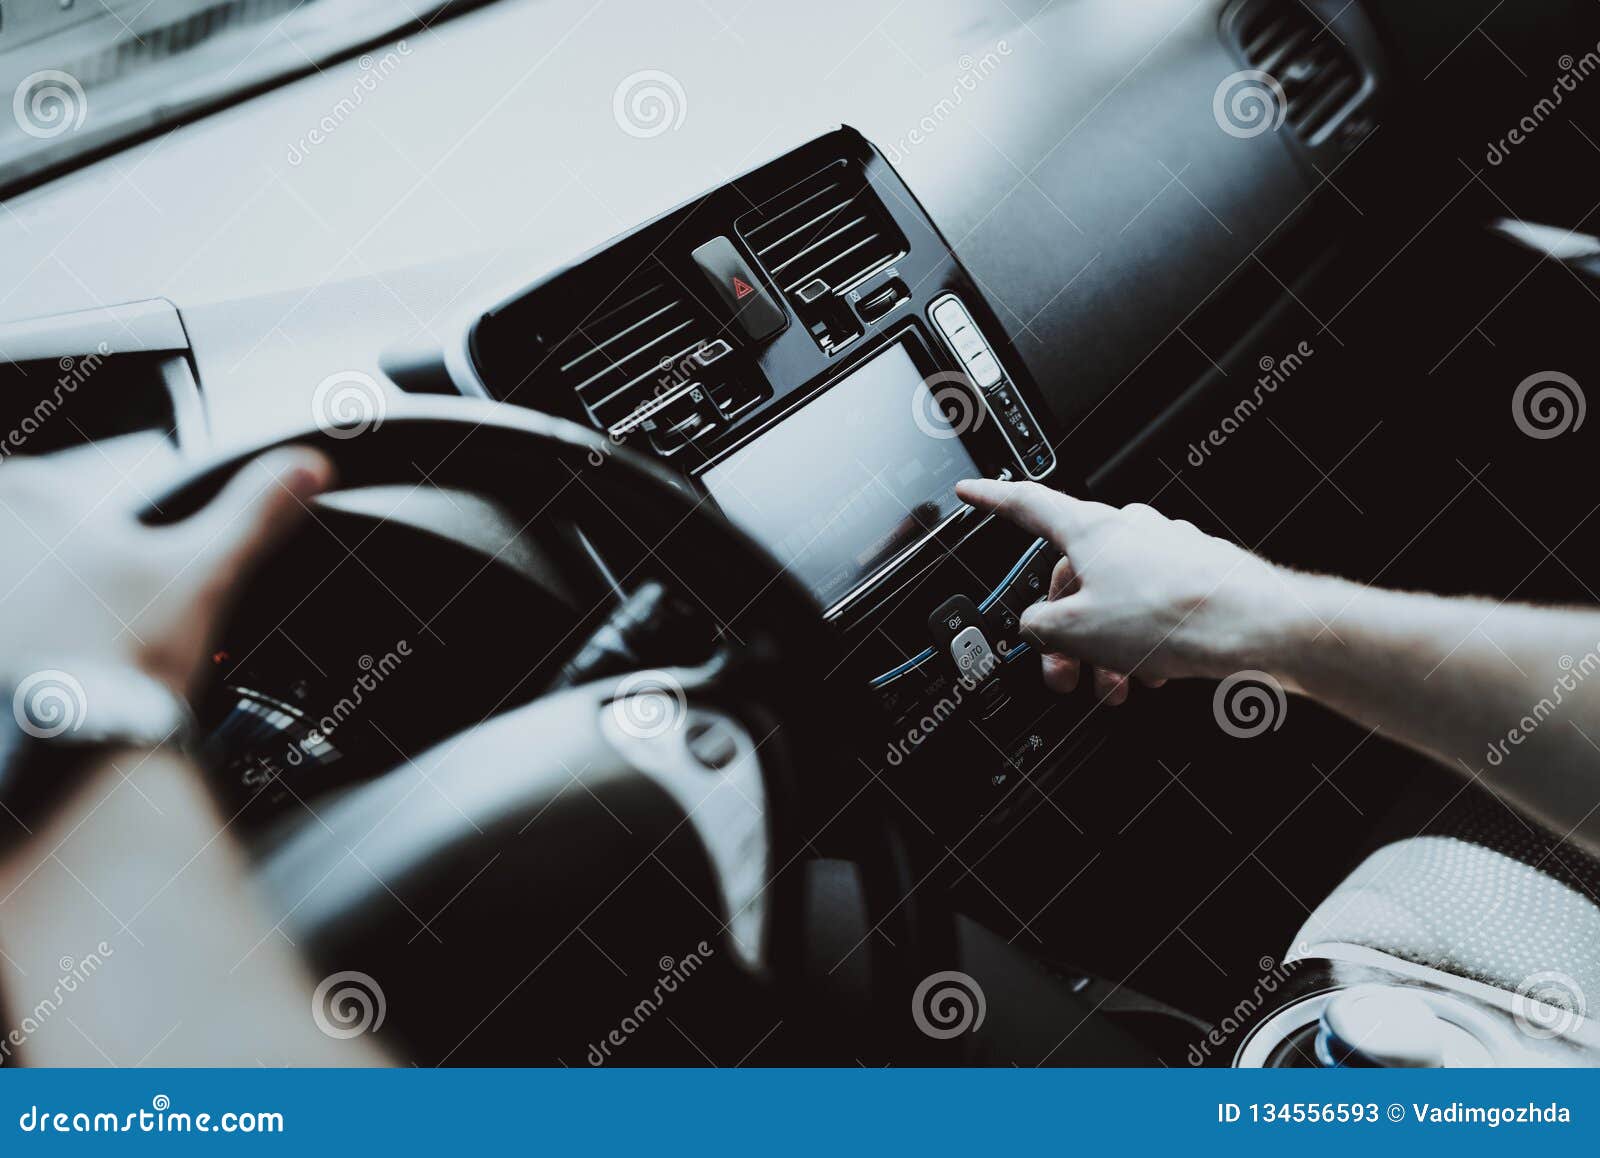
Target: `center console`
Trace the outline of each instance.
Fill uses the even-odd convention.
[[[1026,605],[1045,596],[1058,554],[1048,545],[967,507],[955,496],[955,482],[966,477],[1043,480],[1066,488],[1040,395],[986,300],[916,198],[879,152],[852,129],[839,129],[644,224],[484,314],[469,335],[467,389],[590,424],[618,445],[658,457],[766,547],[814,594],[823,618],[843,635],[845,659],[835,674],[876,688],[889,712],[880,750],[862,754],[870,771],[930,768],[916,774],[960,824],[1001,814],[1022,780],[1040,780],[1068,756],[1077,719],[1041,690],[1037,658],[1019,638],[1018,619]]]

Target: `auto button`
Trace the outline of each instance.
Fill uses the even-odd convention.
[[[982,680],[993,670],[996,660],[993,650],[980,627],[975,625],[961,630],[950,644],[950,653],[961,676],[976,680]]]
[[[929,629],[935,648],[949,654],[959,676],[973,686],[994,672],[998,659],[984,629],[986,620],[976,603],[965,595],[956,595],[945,601],[929,616]]]

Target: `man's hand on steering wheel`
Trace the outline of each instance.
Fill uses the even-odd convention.
[[[251,886],[247,862],[195,764],[177,750],[110,748],[88,753],[71,790],[26,824],[26,834],[0,861],[0,1002],[26,1030],[0,1042],[0,1064],[67,1065],[133,1064],[143,1058],[177,1064],[279,1062],[374,1065],[385,1057],[370,1041],[336,1041],[305,1016],[313,985],[298,952],[276,938]],[[135,513],[175,462],[165,442],[151,435],[0,465],[0,532],[9,548],[0,558],[0,646],[12,680],[44,667],[95,669],[113,680],[154,678],[180,697],[198,691],[209,643],[249,573],[306,513],[305,502],[332,483],[332,466],[318,452],[295,448],[262,455],[192,517],[162,528],[143,525]],[[18,1021],[21,1011],[40,1008],[67,959],[95,963],[94,983],[79,985],[71,1020]],[[0,815],[0,824],[23,825],[21,818]],[[55,772],[54,768],[25,767],[22,774]]]
[[[200,512],[170,527],[142,526],[135,512],[146,501],[138,480],[171,463],[171,450],[160,437],[148,434],[37,458],[14,458],[0,465],[0,537],[8,546],[0,556],[0,640],[10,667],[33,664],[32,669],[4,673],[17,680],[44,665],[68,669],[76,661],[131,668],[158,679],[180,696],[190,693],[215,631],[243,578],[306,513],[306,502],[332,483],[332,467],[318,452],[295,448],[261,456]]]

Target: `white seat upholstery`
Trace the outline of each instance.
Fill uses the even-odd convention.
[[[1581,1017],[1600,1000],[1600,908],[1591,897],[1527,863],[1484,846],[1448,836],[1418,836],[1387,845],[1365,859],[1307,919],[1295,941],[1292,955],[1304,954],[1308,947],[1331,942],[1362,946],[1572,1010]]]

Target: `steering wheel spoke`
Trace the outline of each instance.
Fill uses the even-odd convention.
[[[611,518],[650,538],[650,563],[611,618],[668,606],[731,609],[734,627],[683,657],[701,666],[640,668],[678,653],[685,634],[704,633],[700,614],[672,616],[666,636],[634,624],[646,646],[606,647],[599,663],[573,666],[548,694],[436,744],[383,775],[304,802],[307,814],[269,834],[260,851],[259,877],[282,906],[282,928],[329,968],[348,969],[353,961],[406,971],[414,993],[471,980],[474,993],[508,982],[505,997],[486,1001],[485,1020],[505,1001],[549,978],[546,964],[581,934],[623,978],[667,960],[664,942],[686,938],[717,958],[726,989],[785,988],[800,966],[801,861],[817,813],[833,818],[847,760],[830,759],[831,731],[783,726],[797,707],[838,717],[850,698],[826,680],[836,646],[814,601],[765,551],[659,467],[610,445],[586,428],[519,408],[470,400],[420,399],[359,437],[309,430],[279,442],[313,444],[333,458],[342,486],[362,487],[411,482],[421,463],[432,463],[431,481],[484,493],[530,523],[539,516]],[[197,508],[264,445],[204,463],[144,514],[149,522],[175,520]],[[558,1004],[577,1006],[618,979],[568,964],[570,978]],[[489,631],[495,614],[529,614],[510,607],[483,609]],[[440,461],[428,454],[439,444],[457,449]],[[563,1007],[567,1030],[583,1024]]]

